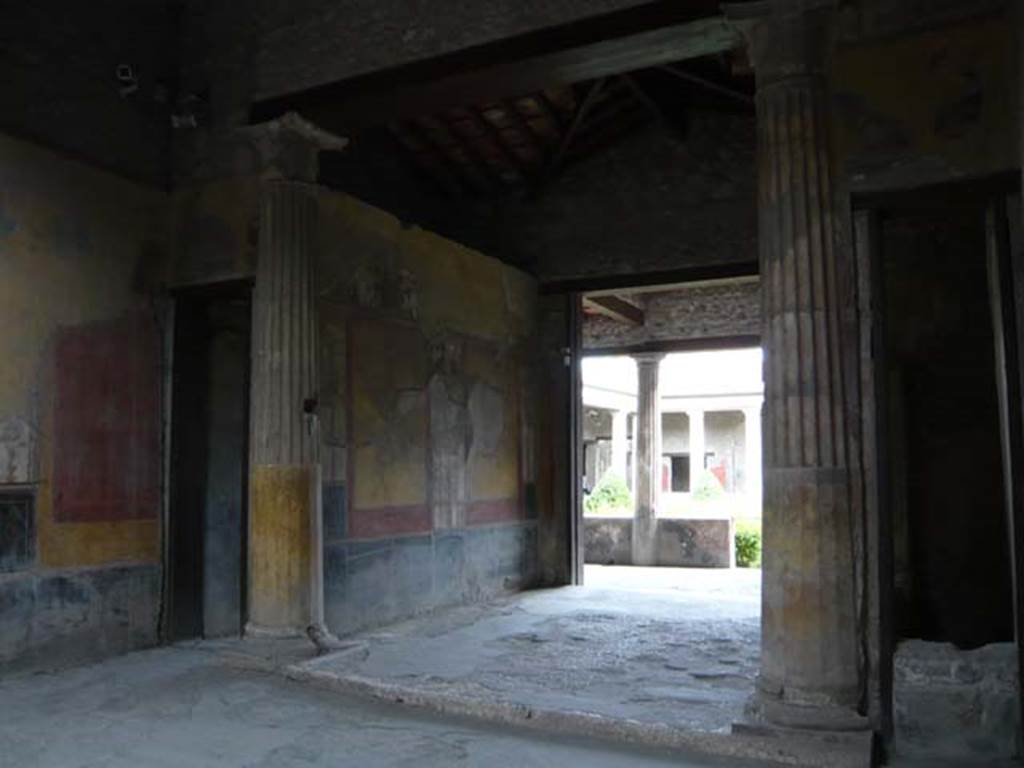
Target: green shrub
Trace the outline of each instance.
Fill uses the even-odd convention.
[[[761,530],[746,526],[737,526],[735,533],[735,554],[737,567],[750,568],[760,567],[761,559]]]
[[[709,501],[717,499],[723,496],[725,492],[717,476],[709,470],[705,469],[700,471],[696,484],[692,493],[692,498],[696,501]]]
[[[626,483],[622,478],[608,472],[598,483],[591,493],[587,496],[584,503],[586,512],[593,514],[607,513],[622,510],[632,512],[633,500]]]

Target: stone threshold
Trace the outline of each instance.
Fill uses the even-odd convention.
[[[457,685],[427,687],[401,684],[361,675],[341,675],[323,668],[321,662],[360,650],[362,644],[356,643],[351,647],[311,660],[276,666],[275,671],[290,680],[341,693],[414,708],[436,714],[455,716],[492,724],[525,728],[551,734],[638,745],[687,754],[742,760],[756,760],[767,766],[797,766],[801,768],[871,768],[873,739],[871,732],[798,732],[785,729],[754,728],[738,725],[730,732],[699,731],[661,723],[650,723],[589,712],[541,708],[468,691]]]

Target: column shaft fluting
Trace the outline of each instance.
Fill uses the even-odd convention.
[[[833,162],[829,149],[829,102],[825,75],[834,37],[835,3],[824,0],[771,0],[734,8],[730,15],[741,23],[748,38],[757,77],[759,192],[759,241],[762,294],[762,342],[765,356],[762,662],[757,711],[766,719],[790,725],[840,726],[854,721],[861,691],[854,550],[840,332],[839,276],[849,254],[838,241]]]
[[[628,442],[627,427],[628,413],[625,409],[612,412],[611,457],[611,472],[617,477],[625,482],[627,478],[627,462]]]
[[[687,410],[689,436],[690,490],[691,494],[699,487],[705,467],[705,427],[704,420],[705,412],[701,410]]]
[[[634,565],[654,565],[656,560],[656,516],[660,487],[660,457],[661,417],[659,383],[659,368],[661,355],[645,355],[636,357],[638,377],[638,401],[635,425],[635,443],[634,452],[636,467],[635,498],[635,509],[632,530],[632,561]]]
[[[316,620],[312,613],[317,603],[313,574],[318,557],[311,547],[318,492],[316,416],[317,382],[317,321],[314,290],[314,261],[317,232],[317,201],[314,188],[306,184],[268,181],[262,193],[259,229],[258,259],[253,308],[253,351],[251,429],[250,621],[254,626],[277,629],[303,629]]]

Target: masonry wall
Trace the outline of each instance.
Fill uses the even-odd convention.
[[[323,197],[321,255],[319,270],[321,331],[321,395],[326,618],[330,628],[340,635],[430,609],[530,585],[535,580],[537,541],[535,498],[534,353],[530,345],[535,327],[536,286],[533,280],[493,259],[422,230],[404,227],[395,218],[345,195]]]
[[[164,250],[164,194],[0,135],[0,334],[0,593],[0,669],[60,665],[78,659],[145,646],[156,642],[160,575],[161,403],[161,334],[146,278]]]
[[[237,84],[216,83],[214,87],[232,90],[243,97],[278,95],[450,53],[473,46],[643,4],[641,0],[557,0],[521,2],[510,0],[482,3],[435,0],[414,4],[374,0],[359,0],[341,5],[323,0],[304,0],[284,6],[270,0],[190,2],[185,38],[184,75],[186,86],[205,90],[218,75],[243,81]]]
[[[694,111],[688,114],[685,136],[662,124],[656,124],[565,170],[538,199],[528,201],[505,216],[503,258],[529,266],[543,281],[664,271],[704,265],[757,261],[756,165],[756,128],[753,116]]]
[[[595,314],[585,316],[582,328],[582,343],[584,350],[595,350],[634,347],[652,343],[739,336],[759,336],[761,331],[761,310],[760,283],[756,277],[737,280],[681,286],[670,291],[637,294],[633,297],[644,309],[644,324],[639,326],[620,322]]]

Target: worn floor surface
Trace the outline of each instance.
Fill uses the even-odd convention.
[[[587,566],[586,586],[528,592],[485,605],[460,607],[357,636],[352,649],[307,663],[304,668],[341,680],[385,685],[489,702],[498,701],[546,711],[584,713],[700,731],[725,732],[742,717],[744,705],[752,691],[759,660],[760,572],[755,570],[634,568]]]
[[[306,768],[333,766],[488,766],[583,766],[598,768],[614,766],[700,768],[738,764],[619,747],[595,741],[546,738],[543,734],[496,728],[454,718],[429,717],[401,707],[384,705],[324,691],[248,666],[213,646],[176,646],[136,653],[91,666],[55,673],[0,680],[0,764],[3,768],[142,767],[302,766]]]

